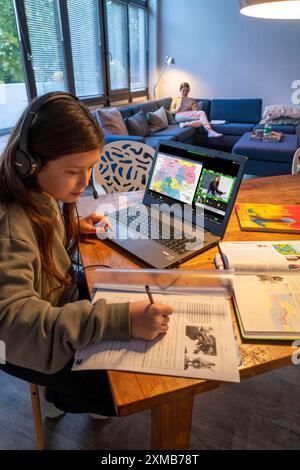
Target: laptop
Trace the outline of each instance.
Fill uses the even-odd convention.
[[[175,267],[192,257],[216,245],[224,236],[242,179],[247,161],[246,157],[238,156],[216,150],[176,142],[160,140],[157,146],[147,183],[142,204],[120,209],[108,215],[114,228],[114,234],[110,241],[138,258],[151,267],[161,269]]]

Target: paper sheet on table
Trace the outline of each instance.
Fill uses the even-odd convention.
[[[147,341],[132,339],[128,341],[104,341],[98,344],[90,344],[86,348],[76,352],[73,370],[101,369],[131,371],[176,376],[215,380],[235,382],[239,382],[238,359],[232,324],[228,298],[222,297],[213,297],[194,295],[187,297],[181,295],[155,294],[155,301],[172,304],[174,312],[170,317],[169,330],[166,335],[161,335],[153,341]],[[94,303],[100,298],[105,298],[110,303],[145,300],[145,294],[134,293],[111,293],[98,291],[93,299]]]

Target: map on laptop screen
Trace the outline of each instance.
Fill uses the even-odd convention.
[[[202,163],[195,163],[186,160],[165,155],[158,155],[152,177],[151,183],[149,189],[156,192],[188,204],[192,204],[197,185],[201,172],[203,166]]]

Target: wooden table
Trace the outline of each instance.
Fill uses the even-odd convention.
[[[210,381],[144,374],[109,371],[109,378],[116,409],[118,416],[126,416],[147,409],[151,408],[151,449],[187,449],[189,445],[192,417],[193,399],[194,395],[216,388],[224,384],[214,381]],[[279,368],[291,365],[291,358],[293,350],[290,343],[257,343],[253,344],[241,340],[234,312],[232,312],[234,325],[243,361],[243,365],[241,369],[241,380],[250,377]],[[269,177],[243,181],[238,197],[237,202],[300,204],[300,175]],[[141,266],[129,259],[126,254],[112,248],[94,237],[85,237],[80,244],[82,260],[84,266],[102,263],[114,268],[136,268]],[[300,235],[241,232],[235,212],[233,210],[224,240],[229,241],[240,241],[300,239]],[[191,259],[182,265],[179,269],[214,269],[214,256],[218,249],[216,247]],[[89,288],[92,289],[93,277],[93,270],[87,269],[86,275]],[[85,199],[84,204],[90,207],[97,205],[97,201]]]

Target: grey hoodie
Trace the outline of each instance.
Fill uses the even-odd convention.
[[[50,280],[51,287],[57,287],[47,301],[49,282],[41,265],[41,259],[36,238],[28,217],[19,204],[14,204],[6,211],[0,209],[0,339],[6,343],[6,361],[15,365],[50,374],[59,371],[72,357],[76,349],[84,348],[88,343],[104,340],[128,340],[130,336],[129,303],[108,305],[104,300],[99,300],[93,305],[87,300],[68,302],[75,287],[67,288],[58,285],[55,279]],[[55,234],[52,252],[57,268],[66,275],[70,270],[71,262],[64,245],[65,231],[58,204],[53,198],[47,197],[46,209],[52,217]]]

